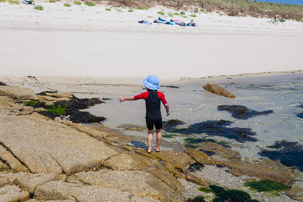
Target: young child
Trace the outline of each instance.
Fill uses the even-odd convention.
[[[149,75],[146,79],[143,79],[143,83],[146,88],[147,92],[142,93],[138,95],[130,97],[122,97],[120,98],[120,102],[136,100],[140,99],[144,99],[146,104],[146,123],[148,130],[148,136],[147,138],[148,148],[147,152],[150,153],[152,152],[152,139],[154,132],[154,127],[155,125],[156,133],[156,141],[157,143],[156,152],[160,152],[161,136],[162,123],[162,119],[160,107],[161,103],[159,102],[162,102],[166,110],[167,115],[168,117],[170,113],[169,110],[169,106],[167,102],[163,93],[157,91],[160,89],[159,85],[159,81],[157,77],[153,75]]]

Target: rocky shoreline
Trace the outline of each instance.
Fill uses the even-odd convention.
[[[293,169],[273,160],[265,159],[261,162],[251,162],[241,159],[240,154],[232,149],[216,142],[202,141],[180,148],[178,152],[174,151],[164,151],[157,153],[147,154],[144,149],[135,147],[130,144],[133,138],[109,129],[98,123],[92,124],[86,124],[76,123],[64,118],[57,118],[51,119],[41,114],[46,109],[23,105],[33,100],[52,104],[59,102],[67,102],[73,99],[73,94],[60,92],[38,95],[34,91],[25,88],[1,85],[0,92],[0,201],[42,201],[53,200],[76,201],[207,201],[218,200],[241,201],[264,201],[269,200],[265,193],[253,192],[245,193],[250,189],[238,190],[225,184],[214,176],[207,175],[207,169],[212,168],[210,172],[223,172],[241,178],[243,182],[253,182],[261,180],[283,184],[288,188],[278,193],[283,195],[281,200],[291,200],[289,197],[303,202],[303,188],[297,181],[301,174],[297,169]],[[202,150],[192,146],[199,146]]]

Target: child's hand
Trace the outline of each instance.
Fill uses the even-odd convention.
[[[126,100],[122,97],[119,98],[121,104],[123,102]]]

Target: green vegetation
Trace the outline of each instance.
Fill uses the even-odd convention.
[[[170,17],[173,17],[173,14],[172,13],[168,13],[169,18]]]
[[[46,108],[46,110],[52,114],[54,116],[58,116],[62,115],[66,113],[66,108],[61,106],[60,104],[58,105],[51,105],[50,108]]]
[[[153,16],[148,16],[148,18],[153,18]]]
[[[49,3],[56,3],[56,0],[49,0]]]
[[[17,0],[6,0],[11,4],[19,4],[21,3]]]
[[[189,15],[192,17],[198,17],[194,14]]]
[[[108,11],[111,11],[111,8],[107,8],[104,10]]]
[[[85,2],[85,5],[90,6],[95,6],[95,4],[91,2]]]
[[[148,8],[139,6],[135,9],[142,10],[148,10]]]
[[[128,12],[133,12],[133,10],[131,9],[129,9]]]
[[[166,14],[162,11],[158,11],[157,14],[161,15],[165,15]]]
[[[43,10],[43,6],[39,5],[38,5],[34,7],[34,9],[39,10]]]
[[[180,12],[181,15],[185,15],[185,12],[183,11]]]
[[[79,1],[74,1],[74,4],[76,5],[80,5],[83,4]]]
[[[67,3],[65,3],[64,6],[67,7],[71,7],[71,4]]]
[[[258,181],[246,182],[244,185],[257,192],[266,192],[270,193],[274,196],[278,196],[280,195],[279,192],[288,190],[289,187],[286,185],[278,182],[274,182],[269,180],[260,180]]]
[[[201,187],[197,189],[200,191],[205,193],[209,193],[213,192],[209,189],[204,187]]]
[[[45,106],[45,102],[41,102],[38,100],[31,100],[29,101],[24,103],[25,106],[33,106],[31,107],[38,106]]]
[[[199,196],[198,196],[192,199],[191,198],[186,201],[188,202],[205,202],[205,200],[203,196],[201,195]]]
[[[0,0],[0,4],[2,2],[6,2],[6,0]]]
[[[173,13],[173,15],[181,15],[178,13]]]

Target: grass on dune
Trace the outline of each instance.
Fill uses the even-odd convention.
[[[91,2],[85,2],[85,5],[90,6],[95,6],[95,4]]]
[[[83,4],[79,1],[74,1],[74,4],[76,5],[80,5]]]
[[[36,10],[43,10],[43,6],[39,5],[38,5],[33,8]]]
[[[0,4],[2,2],[6,2],[6,0],[0,0]]]
[[[71,4],[67,3],[65,3],[64,6],[67,7],[71,7]]]
[[[11,4],[19,4],[21,3],[17,0],[6,0]]]

